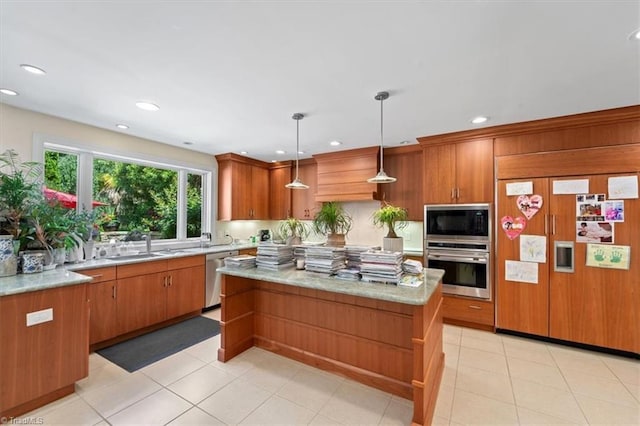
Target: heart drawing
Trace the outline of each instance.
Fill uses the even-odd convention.
[[[529,196],[525,195],[520,195],[517,199],[516,203],[519,210],[523,213],[526,218],[530,220],[541,208],[543,203],[543,199],[541,195],[534,195]]]
[[[516,238],[523,232],[526,227],[527,219],[519,216],[514,219],[513,217],[509,216],[504,216],[501,220],[501,225],[508,238],[512,240]]]

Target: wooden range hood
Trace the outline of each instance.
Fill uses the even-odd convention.
[[[367,179],[377,174],[379,169],[379,146],[313,155],[317,165],[317,189],[315,202],[338,201],[355,201],[380,200],[380,189],[379,184],[368,183]]]

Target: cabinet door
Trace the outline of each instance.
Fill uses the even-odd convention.
[[[118,335],[117,308],[117,283],[114,279],[110,281],[99,282],[89,284],[90,316],[90,339],[89,343],[92,344],[110,339]]]
[[[117,284],[117,311],[119,334],[123,334],[135,330],[163,321],[166,317],[166,289],[168,276],[166,272],[156,273],[136,276],[128,278],[118,279]]]
[[[451,203],[455,203],[455,147],[451,145],[437,145],[425,147],[423,152],[424,170],[423,192],[425,204]]]
[[[250,194],[250,219],[257,220],[269,220],[269,171],[268,169],[256,166],[251,166],[251,186],[245,187],[246,192]]]
[[[287,218],[291,215],[291,198],[294,191],[285,187],[292,179],[292,174],[291,165],[269,169],[269,191],[270,195],[269,200],[269,218],[272,220],[283,220]]]
[[[397,178],[396,182],[386,185],[382,185],[383,199],[389,203],[396,206],[406,208],[408,215],[408,220],[413,221],[423,221],[424,212],[422,173],[423,167],[422,150],[395,154],[385,155],[384,162],[384,167],[387,174]]]
[[[233,208],[231,217],[228,219],[252,219],[253,190],[252,185],[252,172],[253,166],[244,163],[234,162],[232,166],[233,168],[233,177],[231,187],[231,194]]]
[[[192,312],[200,310],[204,307],[205,291],[205,266],[196,266],[194,267],[186,268],[168,271],[167,304],[167,320],[176,317]]]
[[[299,177],[302,182],[310,187],[309,189],[303,190],[292,190],[292,216],[301,220],[312,220],[316,210],[320,204],[315,202],[315,197],[317,189],[317,165],[314,163],[309,163],[307,164],[300,164],[299,169]]]
[[[538,284],[506,280],[505,275],[505,264],[507,260],[520,261],[520,244],[522,235],[532,235],[545,236],[549,227],[548,206],[550,202],[549,198],[548,179],[525,179],[533,183],[533,192],[542,196],[543,200],[542,210],[537,212],[531,219],[527,221],[526,226],[520,237],[509,239],[501,226],[501,219],[506,216],[525,218],[516,203],[518,196],[506,196],[506,185],[515,181],[498,181],[498,208],[496,228],[498,254],[496,280],[497,328],[522,332],[548,337],[549,329],[548,315],[549,309],[549,286],[548,277],[550,258],[547,248],[547,263],[537,263],[538,273]]]
[[[493,139],[486,139],[460,143],[455,145],[456,154],[455,152],[456,164],[455,168],[456,184],[456,203],[493,203],[493,186],[494,182],[493,175]]]
[[[639,281],[637,268],[640,263],[640,252],[637,248],[640,234],[640,199],[624,199],[624,222],[615,223],[613,229],[613,241],[616,246],[632,246],[630,270],[623,270],[586,266],[587,243],[576,241],[579,223],[576,219],[576,195],[554,195],[550,204],[550,212],[553,217],[551,247],[555,241],[575,241],[575,251],[574,255],[575,273],[550,272],[550,336],[555,338],[638,353],[640,349],[640,292],[638,288]],[[589,180],[589,191],[593,194],[604,194],[608,197],[608,175],[581,177]],[[552,262],[555,255],[552,251]],[[590,239],[596,235],[588,235]]]

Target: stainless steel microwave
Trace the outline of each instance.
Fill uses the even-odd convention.
[[[491,233],[491,204],[439,204],[437,205],[425,205],[424,210],[424,224],[425,240],[450,241],[470,240],[471,241],[489,241]]]

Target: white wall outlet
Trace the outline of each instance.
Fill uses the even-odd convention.
[[[46,309],[29,313],[26,314],[26,326],[28,327],[42,323],[52,321],[53,319],[53,309],[51,308]]]

